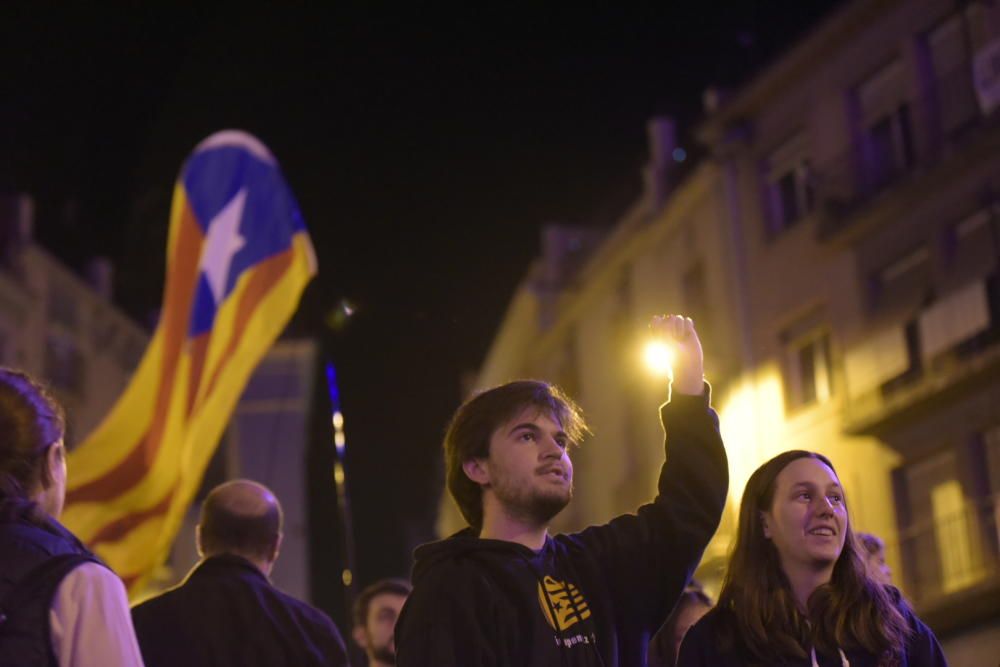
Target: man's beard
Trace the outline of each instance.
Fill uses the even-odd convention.
[[[572,498],[572,484],[562,489],[553,489],[548,493],[542,492],[529,486],[527,489],[511,484],[509,479],[503,478],[493,485],[493,489],[497,499],[508,515],[514,518],[541,525],[547,524],[566,507]]]

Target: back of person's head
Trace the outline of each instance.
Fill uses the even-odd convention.
[[[481,486],[466,475],[462,464],[471,459],[488,458],[491,437],[497,429],[527,408],[537,408],[539,412],[548,414],[559,423],[572,442],[578,442],[588,430],[579,407],[556,386],[541,381],[520,380],[505,384],[477,394],[467,401],[456,411],[445,435],[444,442],[447,487],[466,521],[476,530],[481,529],[483,518]]]
[[[884,584],[892,585],[892,571],[886,560],[885,542],[879,537],[870,533],[858,532],[856,536],[864,552],[866,564],[871,575],[877,580]]]
[[[373,599],[382,594],[392,594],[407,598],[413,589],[409,581],[399,578],[386,578],[377,581],[363,589],[355,600],[352,610],[353,621],[355,626],[365,626],[368,616],[369,609]]]
[[[24,373],[6,368],[0,368],[0,504],[22,503],[31,499],[38,491],[49,487],[53,482],[46,455],[50,447],[64,438],[65,422],[62,408],[43,386]]]
[[[859,532],[855,535],[867,553],[873,555],[878,554],[884,550],[885,546],[884,541],[874,534],[863,532]]]
[[[283,517],[280,503],[271,491],[262,485],[248,480],[234,480],[215,487],[207,496],[202,506],[198,532],[199,545],[205,556],[228,554],[238,555],[256,562],[272,562],[276,559],[281,540]]]
[[[748,480],[741,501],[737,533],[718,605],[735,619],[737,637],[725,637],[726,644],[738,638],[757,659],[765,662],[791,657],[805,658],[811,644],[836,653],[838,647],[860,647],[876,655],[901,650],[907,630],[906,621],[887,591],[870,577],[851,527],[846,492],[842,499],[847,516],[844,545],[834,564],[830,582],[818,588],[808,600],[808,619],[800,612],[774,542],[765,535],[763,515],[774,508],[776,484],[779,475],[791,462],[810,457],[827,466],[836,475],[832,462],[822,454],[801,450],[793,450],[779,454],[759,467]]]
[[[713,602],[697,581],[692,580],[681,595],[667,619],[649,642],[648,663],[649,667],[674,667],[681,642],[688,629],[713,607]]]

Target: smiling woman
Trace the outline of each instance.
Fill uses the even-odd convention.
[[[692,628],[683,641],[677,665],[690,666],[734,666],[766,664],[854,667],[947,665],[933,632],[915,616],[896,589],[882,584],[870,576],[851,526],[845,492],[830,460],[821,454],[800,450],[781,453],[758,468],[749,479],[742,498],[737,538],[717,607]]]

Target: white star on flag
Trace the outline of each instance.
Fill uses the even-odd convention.
[[[209,223],[207,235],[204,242],[200,266],[208,284],[216,305],[220,304],[225,294],[226,283],[234,255],[245,245],[246,239],[239,232],[239,225],[241,221],[247,194],[245,187],[239,191],[219,212]]]

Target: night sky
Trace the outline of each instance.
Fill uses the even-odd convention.
[[[36,237],[77,270],[94,255],[110,256],[116,265],[115,300],[148,327],[161,301],[170,192],[183,159],[202,138],[222,128],[240,128],[255,134],[271,148],[296,194],[317,250],[320,269],[291,328],[294,333],[317,335],[339,370],[349,449],[347,465],[354,508],[360,581],[408,573],[410,548],[429,537],[441,491],[440,436],[460,397],[461,375],[478,368],[515,287],[538,250],[539,225],[558,222],[609,228],[639,190],[647,118],[662,113],[677,117],[684,143],[699,116],[702,90],[710,84],[735,86],[787,48],[837,2],[669,2],[656,9],[499,7],[448,12],[429,6],[398,8],[385,3],[334,3],[324,10],[247,8],[39,10],[34,3],[8,4],[0,12],[0,192],[28,192],[36,198]],[[357,306],[357,314],[341,332],[324,328],[324,315],[345,297]],[[335,525],[327,507],[314,507],[316,525]],[[332,547],[320,547],[315,556],[322,560]]]

